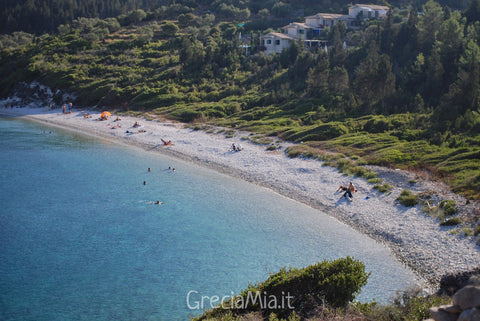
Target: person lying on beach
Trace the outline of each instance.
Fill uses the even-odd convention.
[[[83,116],[85,118],[92,118],[92,116],[88,113],[84,113]]]
[[[117,118],[113,121],[116,122],[122,120],[117,116]]]
[[[133,126],[134,128],[142,126],[137,122],[135,122]]]
[[[137,132],[139,133],[144,133],[147,131],[143,129],[142,129]]]
[[[163,143],[165,146],[173,145],[175,144],[170,141],[172,140],[166,141],[163,139],[161,139]]]
[[[119,124],[112,126],[111,125],[111,129],[116,129],[121,128],[121,125],[117,125]]]

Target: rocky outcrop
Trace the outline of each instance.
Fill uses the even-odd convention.
[[[452,296],[459,290],[467,285],[469,285],[471,281],[470,280],[473,276],[477,275],[477,277],[480,277],[480,266],[470,271],[461,272],[453,274],[449,274],[442,277],[440,282],[440,286],[437,295],[445,295]]]
[[[426,321],[480,321],[480,276],[476,275],[471,277],[467,285],[454,294],[452,298],[452,303],[453,304],[430,308],[430,312],[432,319]]]

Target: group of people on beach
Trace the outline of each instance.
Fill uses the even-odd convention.
[[[128,130],[125,132],[128,134],[145,133],[148,132],[144,129],[140,129],[136,132]],[[136,121],[133,125],[132,127],[135,128],[141,127],[142,125]],[[119,119],[117,116],[118,120],[120,120],[122,119]],[[115,121],[117,121],[116,119]]]
[[[351,181],[348,186],[340,185],[336,191],[337,192],[344,192],[343,197],[347,198],[352,201],[353,197],[353,193],[357,192],[356,188]],[[71,102],[63,105],[63,114],[68,114],[72,113],[72,103]],[[232,143],[231,147],[229,151],[238,152],[244,149],[238,144]],[[167,140],[161,139],[164,146],[174,145],[171,140]],[[141,126],[139,122],[136,121],[132,127],[137,128]],[[88,113],[84,113],[84,118],[91,118],[91,115]],[[112,129],[121,128],[121,126],[117,124],[118,125],[112,126]],[[175,168],[169,166],[168,170],[174,172],[175,172]],[[163,202],[157,201],[152,204],[166,204]],[[117,116],[118,117],[113,121],[115,122],[122,120]],[[126,133],[134,133],[134,132],[126,130]],[[144,129],[138,132],[146,132]],[[150,172],[152,168],[148,168],[148,172]],[[144,181],[143,184],[146,185],[146,181]]]
[[[72,112],[72,104],[70,101],[68,104],[64,104],[62,108],[63,112],[63,114],[71,114]]]

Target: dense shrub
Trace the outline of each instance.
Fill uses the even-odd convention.
[[[443,211],[445,216],[449,216],[454,215],[457,211],[456,204],[454,200],[442,200],[439,205],[439,206]]]
[[[460,224],[462,222],[460,218],[458,217],[454,217],[447,219],[441,222],[440,225],[445,226],[452,226]]]
[[[385,116],[381,115],[379,116],[372,116],[372,118],[366,122],[363,128],[364,131],[372,133],[381,133],[393,128],[392,124],[389,121]]]
[[[322,124],[305,130],[305,129],[300,130],[296,129],[285,132],[284,135],[285,139],[295,141],[297,142],[302,141],[319,141],[326,140],[344,135],[348,132],[348,128],[341,123],[337,122],[332,122],[327,124]]]
[[[372,187],[382,193],[386,193],[390,192],[393,188],[392,186],[387,183],[383,183],[385,184],[376,184]]]
[[[287,317],[293,312],[292,307],[300,315],[304,315],[324,303],[334,307],[344,307],[353,300],[367,282],[370,273],[365,272],[365,267],[363,263],[350,257],[330,261],[326,260],[302,269],[293,268],[289,269],[283,268],[278,272],[272,275],[265,281],[255,286],[251,286],[236,297],[232,299],[236,302],[243,302],[242,309],[230,310],[237,314],[245,314],[255,311],[260,311],[264,316],[268,316],[272,311],[279,316]],[[210,317],[222,315],[225,311],[221,306],[204,314],[199,320],[205,320]],[[280,304],[274,306],[264,306],[262,298],[266,298],[270,302],[275,301]],[[281,305],[287,295],[291,298],[288,305]],[[260,300],[253,302],[256,293],[261,294]],[[236,306],[235,303],[227,302],[223,304],[229,307]],[[245,303],[250,303],[247,307]]]
[[[418,203],[418,199],[417,195],[416,195],[411,192],[407,190],[403,190],[397,200],[401,204],[407,207],[411,207],[416,205]]]
[[[283,270],[270,276],[268,280],[261,284],[258,288],[279,297],[283,292],[289,292],[294,298],[293,305],[301,307],[307,303],[311,298],[324,300],[329,304],[337,307],[344,306],[349,302],[353,300],[360,291],[361,287],[366,284],[369,274],[365,272],[365,268],[363,263],[350,257],[330,261],[323,261],[302,269],[297,269]]]
[[[178,120],[182,122],[187,123],[195,121],[197,119],[204,117],[203,113],[198,111],[188,110],[178,110],[180,111],[173,112],[172,115],[173,116]]]

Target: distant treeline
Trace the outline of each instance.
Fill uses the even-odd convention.
[[[113,17],[138,9],[154,9],[163,5],[168,5],[169,0],[2,0],[0,7],[0,33],[9,33],[15,31],[24,31],[30,33],[40,34],[46,32],[55,32],[57,27],[62,24],[70,23],[75,19],[79,17],[101,17],[99,18]]]
[[[259,18],[267,14],[273,18],[294,18],[298,16],[313,14],[321,11],[326,12],[346,12],[347,8],[352,2],[351,0],[267,0],[259,1],[247,0],[241,1],[219,0],[1,0],[0,5],[0,35],[17,31],[22,31],[35,34],[56,32],[58,25],[70,23],[78,17],[99,18],[115,17],[139,9],[159,14],[170,14],[170,19],[176,19],[179,13],[193,12],[197,14],[213,13],[218,17],[229,20],[246,20],[252,15],[256,15],[260,13]],[[372,0],[359,2],[384,5],[388,4],[397,7],[411,6],[419,9],[427,0],[395,0],[389,1]],[[440,5],[462,10],[467,8],[469,0],[439,0]],[[177,9],[173,11],[167,11],[168,7]]]

